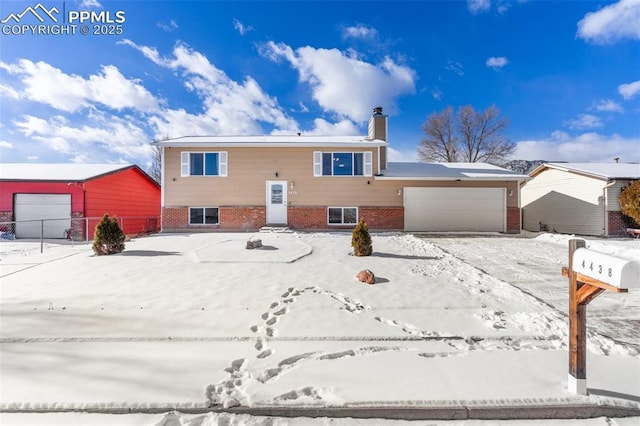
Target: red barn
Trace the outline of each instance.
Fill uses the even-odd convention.
[[[0,222],[16,222],[14,231],[17,238],[39,238],[43,227],[45,238],[55,238],[92,239],[95,226],[100,218],[106,213],[119,218],[123,230],[127,235],[155,230],[160,216],[160,185],[136,165],[124,164],[31,164],[6,163],[0,165]]]

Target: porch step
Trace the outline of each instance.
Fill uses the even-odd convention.
[[[268,225],[259,229],[259,232],[268,233],[289,233],[293,232],[288,226],[284,225],[280,226],[276,225]]]

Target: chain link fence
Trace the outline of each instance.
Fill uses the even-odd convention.
[[[42,249],[44,240],[64,240],[83,243],[93,240],[95,227],[103,217],[84,217],[80,218],[69,218],[0,222],[0,240],[40,240]],[[123,232],[129,236],[133,236],[159,232],[160,228],[160,221],[158,217],[116,217]]]

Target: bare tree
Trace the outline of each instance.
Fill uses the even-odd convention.
[[[455,135],[453,108],[450,106],[438,113],[433,113],[429,115],[422,128],[426,136],[422,139],[420,147],[418,149],[418,154],[421,160],[426,161],[453,162],[457,161],[458,153],[458,141]]]
[[[152,151],[151,158],[151,163],[147,171],[152,178],[159,183],[162,176],[162,149],[157,145],[152,144],[151,147]]]
[[[421,140],[421,144],[418,150],[420,158],[424,161],[436,161],[453,162],[457,161],[470,162],[484,162],[498,164],[502,163],[515,151],[515,144],[509,141],[503,134],[508,126],[508,120],[500,115],[499,110],[493,105],[482,111],[475,111],[472,106],[464,106],[459,108],[454,118],[450,106],[438,113],[434,113],[429,116],[422,127],[427,136]]]

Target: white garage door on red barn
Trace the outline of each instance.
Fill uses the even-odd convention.
[[[42,225],[44,232],[44,238],[66,238],[65,231],[71,227],[71,194],[15,194],[14,205],[14,213],[16,222],[16,238],[40,238]]]
[[[485,232],[506,232],[506,188],[440,188],[406,187],[404,190],[405,230],[415,232],[421,231],[425,232],[460,231]]]

